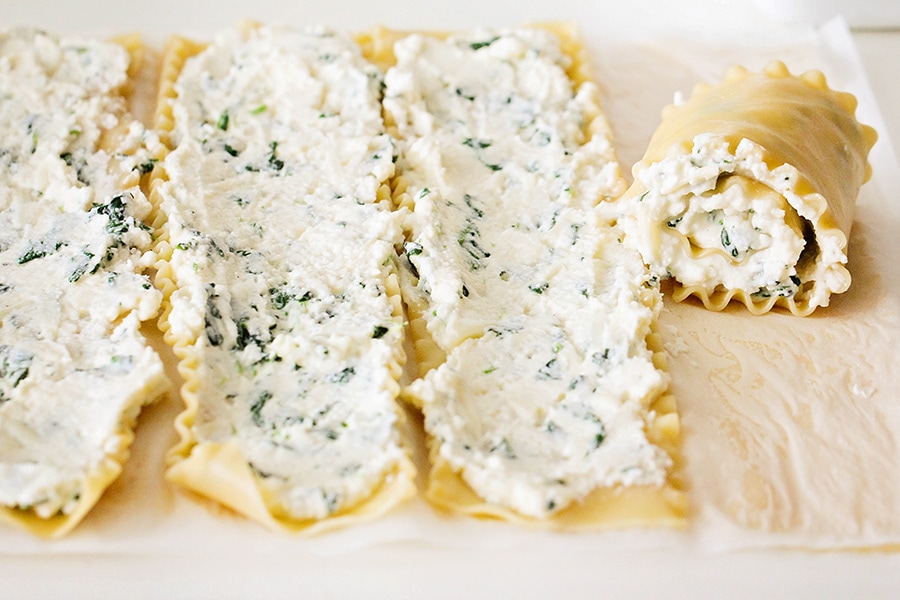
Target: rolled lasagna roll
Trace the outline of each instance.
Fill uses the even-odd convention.
[[[720,85],[698,85],[688,101],[667,108],[643,158],[633,167],[634,183],[621,199],[621,223],[630,243],[636,246],[655,275],[675,280],[675,300],[696,296],[708,309],[721,310],[733,299],[742,301],[753,314],[767,313],[776,304],[796,315],[807,315],[820,306],[827,306],[831,295],[848,290],[847,247],[858,192],[871,173],[866,157],[876,138],[874,130],[859,123],[854,116],[856,101],[852,95],[831,90],[820,72],[812,71],[794,77],[782,63],[772,63],[761,73],[751,73],[740,67],[732,68]]]
[[[13,522],[43,536],[61,536],[79,523],[123,469],[139,410],[168,388],[161,362],[140,331],[141,323],[157,316],[161,298],[144,272],[152,238],[146,221],[152,209],[140,186],[140,178],[152,168],[159,142],[127,113],[127,92],[142,49],[136,38],[114,42],[57,36],[27,28],[0,33],[0,204],[0,520]]]
[[[624,188],[594,84],[586,81],[583,54],[574,30],[562,26],[438,35],[376,33],[367,45],[380,63],[392,65],[386,75],[384,111],[398,149],[395,201],[406,218],[401,280],[420,376],[405,389],[405,397],[422,409],[432,465],[425,497],[437,506],[464,514],[545,527],[587,529],[627,525],[684,524],[685,502],[676,477],[678,420],[662,358],[653,348],[653,330],[659,305],[659,290],[649,283],[639,254],[622,246],[620,233],[600,216],[596,203],[618,196]]]
[[[414,493],[413,470],[399,437],[398,379],[402,362],[402,308],[395,271],[401,232],[392,211],[388,181],[393,172],[391,140],[384,130],[379,100],[382,72],[363,60],[354,41],[322,29],[293,30],[246,25],[222,32],[209,47],[178,38],[169,43],[157,119],[172,149],[156,170],[152,197],[160,210],[158,284],[167,298],[160,326],[180,360],[185,407],[176,424],[182,440],[170,455],[169,479],[273,528],[310,533],[378,516]]]

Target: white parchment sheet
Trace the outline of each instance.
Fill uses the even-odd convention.
[[[163,454],[177,440],[172,424],[181,402],[173,396],[143,412],[128,468],[84,522],[67,538],[49,543],[5,526],[0,534],[0,557],[134,557],[141,560],[162,556],[231,555],[254,556],[258,565],[270,557],[348,556],[376,547],[407,547],[440,554],[451,549],[507,549],[538,545],[546,553],[610,555],[624,548],[665,552],[723,553],[752,548],[854,548],[900,546],[900,373],[895,352],[900,344],[900,222],[897,159],[883,136],[870,156],[875,175],[862,191],[850,247],[851,290],[808,318],[776,313],[753,318],[741,306],[713,314],[692,303],[677,305],[667,301],[660,323],[683,423],[684,450],[694,520],[689,532],[629,531],[574,535],[529,531],[505,524],[481,522],[440,514],[420,500],[414,500],[377,522],[313,538],[295,538],[272,532],[171,487],[163,478]],[[582,22],[625,172],[637,161],[659,120],[660,111],[678,91],[688,95],[695,82],[720,80],[727,66],[738,63],[756,71],[772,59],[783,59],[794,73],[814,67],[825,72],[832,87],[853,92],[860,98],[859,119],[884,131],[846,26],[839,19],[822,27],[762,33],[739,42],[689,33],[608,35],[609,28]]]

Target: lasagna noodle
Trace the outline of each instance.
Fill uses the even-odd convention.
[[[414,493],[414,469],[399,440],[398,380],[405,357],[402,348],[402,310],[396,273],[395,239],[400,235],[390,208],[391,152],[376,97],[382,74],[363,63],[354,44],[323,30],[291,31],[248,24],[221,34],[211,46],[173,37],[165,54],[156,121],[172,151],[156,172],[152,195],[159,209],[158,285],[166,297],[160,328],[179,359],[184,407],[175,424],[182,440],[170,453],[169,479],[274,529],[312,533],[379,517]],[[211,81],[211,89],[224,89],[246,66],[256,80],[212,100],[196,96],[200,79]],[[178,78],[197,59],[208,72],[182,84]],[[267,142],[259,166],[239,163],[250,158],[261,135]],[[211,125],[184,107],[193,102],[204,111],[218,110]],[[240,290],[258,289],[264,295],[249,307]],[[284,96],[255,99],[259,92],[277,93]],[[198,140],[197,131],[210,131],[209,140]],[[177,104],[185,90],[194,95]]]
[[[684,104],[668,106],[643,158],[633,167],[634,183],[621,200],[623,228],[656,274],[674,279],[676,300],[697,296],[708,309],[721,310],[733,299],[744,303],[753,315],[765,313],[778,305],[802,317],[829,303],[831,294],[846,291],[850,284],[846,253],[858,191],[871,172],[866,158],[876,138],[875,131],[855,120],[856,100],[852,95],[831,90],[820,72],[811,71],[795,77],[784,64],[775,62],[758,74],[739,67],[731,68],[721,85],[698,85]]]
[[[400,279],[419,376],[404,390],[404,398],[423,410],[431,464],[425,498],[440,508],[480,518],[500,519],[538,527],[579,530],[639,525],[685,526],[688,507],[679,468],[679,421],[674,400],[666,391],[665,358],[654,332],[659,291],[646,281],[639,255],[620,246],[618,233],[602,215],[596,204],[617,197],[625,187],[614,156],[609,133],[575,28],[565,24],[551,24],[510,31],[482,31],[465,34],[408,34],[378,29],[359,38],[370,59],[386,68],[385,119],[400,148],[393,188],[395,205],[408,216]],[[517,97],[502,77],[515,58],[506,53],[511,46],[510,55],[551,57],[535,66],[535,81],[547,78],[569,90],[561,116],[542,105],[529,112],[533,131],[496,132],[490,124],[509,120],[509,111],[534,99]],[[575,437],[593,436],[586,450],[628,454],[626,460],[657,462],[646,470],[629,462],[634,478],[597,475],[602,466],[572,466],[565,453],[585,450],[546,446],[534,453],[514,446],[539,430]],[[529,141],[555,147],[564,163],[541,173],[540,158],[516,159],[515,151],[529,152]],[[628,362],[642,383],[624,392],[610,381],[623,375]],[[530,476],[515,465],[493,477],[489,465],[504,456],[508,463],[532,464]],[[623,405],[620,416],[608,410],[608,431],[591,410]],[[616,350],[592,348],[594,335],[615,337]],[[497,60],[480,63],[471,56],[495,44]],[[456,100],[474,111],[460,118],[446,116]],[[422,57],[440,40],[450,52],[443,58]],[[483,182],[502,181],[511,192],[483,190]],[[448,440],[468,426],[479,432],[464,440]],[[519,380],[491,384],[489,378],[505,372]],[[524,488],[526,500],[496,490]],[[600,364],[615,376],[593,379]],[[515,409],[518,393],[532,398]],[[626,412],[629,425],[612,424]],[[586,253],[573,259],[568,248]],[[481,455],[467,463],[466,452]],[[501,139],[516,140],[500,149]],[[517,75],[527,79],[529,66]],[[569,484],[576,492],[559,492]],[[613,325],[622,316],[623,328]]]
[[[111,42],[61,37],[30,30],[11,30],[0,37],[5,95],[0,108],[9,124],[21,125],[21,132],[3,139],[12,151],[4,154],[3,225],[2,280],[2,398],[0,402],[0,518],[44,537],[59,537],[71,531],[85,517],[122,470],[133,438],[136,419],[142,406],[163,394],[167,388],[161,361],[140,332],[141,323],[156,316],[161,297],[143,273],[142,254],[150,248],[151,238],[143,221],[152,210],[140,187],[141,175],[151,170],[159,144],[126,113],[131,83],[141,65],[142,45],[136,36],[121,37]]]

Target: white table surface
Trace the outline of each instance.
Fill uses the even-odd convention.
[[[43,556],[0,554],[0,600],[11,598],[305,598],[371,597],[376,598],[571,598],[629,598],[663,590],[669,598],[830,598],[843,597],[900,598],[900,553],[866,553],[781,551],[736,553],[722,556],[673,555],[662,550],[624,553],[620,556],[606,556],[586,573],[585,558],[562,555],[549,559],[536,548],[503,549],[509,556],[498,557],[490,546],[472,550],[394,543],[375,549],[364,548],[335,555],[282,556],[263,565],[240,552],[186,557],[174,547],[170,556],[148,557],[100,552],[92,555],[53,553]],[[880,139],[890,140],[896,153],[900,139],[900,28],[854,29],[853,36],[886,127]],[[0,1],[0,24],[38,19],[44,28],[90,30],[92,22],[80,12],[88,3]],[[445,6],[430,17],[411,2],[390,2],[392,8],[411,7],[406,18],[400,10],[400,25],[451,27],[467,22]],[[186,27],[175,12],[179,2],[165,2],[163,11],[146,22],[150,35],[172,30],[207,30],[210,26]],[[113,21],[142,26],[135,2],[101,2],[93,9],[115,12]],[[350,28],[372,24],[376,3],[346,17]],[[485,3],[486,20],[500,21],[498,5]],[[228,25],[242,15],[215,13],[211,20]],[[189,14],[202,15],[196,7]],[[471,14],[475,2],[465,8]]]
[[[890,139],[897,154],[900,147],[900,27],[893,29],[869,30],[853,30],[853,37],[858,49],[874,94],[887,125],[887,135]]]

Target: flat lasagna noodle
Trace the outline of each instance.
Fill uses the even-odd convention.
[[[400,441],[399,379],[404,361],[402,310],[396,273],[400,229],[391,208],[389,179],[393,172],[391,141],[385,132],[378,102],[382,73],[363,60],[354,42],[323,29],[293,30],[248,25],[225,31],[209,46],[174,37],[164,59],[157,120],[171,151],[156,171],[152,195],[159,208],[160,243],[157,283],[167,300],[159,326],[180,360],[185,408],[176,423],[182,441],[170,453],[169,479],[274,529],[313,533],[381,516],[414,493],[414,469]]]
[[[404,391],[404,397],[423,411],[431,462],[426,498],[438,507],[472,516],[568,530],[580,530],[639,525],[685,526],[687,509],[679,468],[679,422],[655,328],[661,297],[636,253],[621,245],[620,235],[597,206],[620,195],[625,187],[576,30],[567,24],[456,34],[409,34],[379,29],[358,38],[369,58],[386,69],[385,119],[399,149],[393,199],[406,220],[401,283],[419,375]]]
[[[621,200],[623,229],[655,273],[675,281],[675,300],[696,296],[708,309],[721,310],[733,299],[744,303],[752,314],[763,314],[778,305],[801,317],[829,303],[831,294],[845,292],[850,284],[846,252],[858,192],[871,173],[866,157],[876,138],[874,130],[857,122],[854,113],[857,101],[851,94],[832,91],[818,70],[794,77],[783,63],[772,63],[761,73],[751,73],[737,66],[729,71],[721,85],[698,85],[686,103],[668,106],[642,160],[633,167],[634,183]]]
[[[145,273],[144,256],[153,242],[145,221],[152,209],[140,186],[141,177],[152,168],[159,143],[126,112],[131,82],[141,61],[141,42],[132,36],[112,42],[55,36],[27,28],[0,33],[0,113],[4,129],[1,166],[0,214],[0,424],[0,518],[46,538],[63,536],[82,520],[121,471],[133,439],[135,422],[142,406],[164,393],[168,386],[160,359],[140,332],[141,323],[157,316],[161,298]]]

